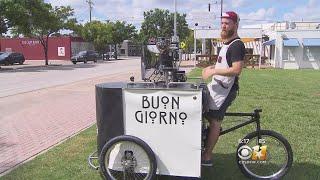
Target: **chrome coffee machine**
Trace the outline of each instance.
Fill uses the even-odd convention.
[[[179,43],[171,41],[171,38],[158,37],[158,38],[149,40],[148,44],[142,48],[143,53],[142,54],[141,63],[142,79],[146,82],[152,82],[159,86],[165,87],[171,82],[186,82],[187,79],[184,71],[179,70],[180,61],[179,60]]]

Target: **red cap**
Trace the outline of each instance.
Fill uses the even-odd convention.
[[[221,19],[222,18],[228,18],[232,20],[237,23],[241,20],[240,19],[237,13],[236,13],[232,11],[227,11],[229,12],[222,13]]]

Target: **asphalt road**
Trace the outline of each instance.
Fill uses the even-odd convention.
[[[140,69],[140,58],[129,58],[131,59],[112,61],[100,61],[97,63],[90,62],[87,64],[80,63],[75,65],[71,64],[62,65],[58,66],[38,67],[31,67],[18,69],[6,70],[0,70],[0,98],[17,94],[54,86],[61,85],[96,77],[107,76],[115,74],[124,72],[129,73]],[[130,74],[128,77],[128,82],[129,80]]]

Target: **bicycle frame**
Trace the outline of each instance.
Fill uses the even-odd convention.
[[[251,117],[246,122],[239,124],[233,127],[227,129],[220,132],[220,136],[221,136],[225,134],[233,131],[247,125],[252,123],[256,123],[256,130],[258,133],[258,139],[261,139],[261,135],[260,132],[261,128],[260,123],[260,112],[262,112],[262,109],[255,109],[253,113],[226,113],[225,116],[229,116],[244,117]]]

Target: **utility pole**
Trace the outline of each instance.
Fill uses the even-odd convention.
[[[195,23],[194,30],[194,67],[196,67],[196,61],[197,47],[196,38],[197,40],[196,35],[196,28],[198,25],[198,23]]]
[[[221,16],[219,17],[222,17],[223,7],[223,0],[221,0]]]
[[[212,39],[209,39],[210,44],[209,45],[209,63],[211,63],[211,59],[212,49]],[[204,39],[204,46],[203,44],[204,47],[203,48],[205,53],[206,49],[206,39]],[[208,10],[210,14],[211,8],[211,3],[208,4]]]
[[[174,0],[174,41],[178,41],[177,36],[177,4],[176,0]]]
[[[86,0],[87,4],[88,2],[89,8],[90,17],[89,21],[91,22],[92,17],[91,19],[92,16],[91,14],[92,12],[92,8],[94,7],[91,7],[95,4],[91,1],[93,0]]]

